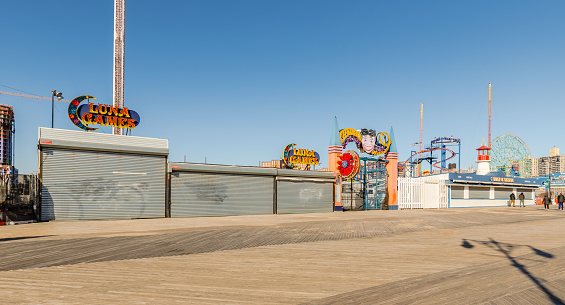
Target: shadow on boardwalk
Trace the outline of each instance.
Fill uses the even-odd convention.
[[[549,259],[553,259],[554,255],[531,246],[527,245],[521,245],[499,242],[491,238],[487,241],[473,240],[463,239],[461,246],[468,249],[474,248],[473,243],[484,245],[500,253],[504,254],[507,259],[511,262],[513,266],[519,270],[531,280],[540,290],[544,292],[553,304],[560,305],[565,305],[564,301],[555,295],[536,277],[526,268],[526,266],[518,262],[517,258],[512,256],[511,254],[514,249],[521,247],[528,247],[537,255]]]

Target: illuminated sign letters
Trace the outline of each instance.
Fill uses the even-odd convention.
[[[286,146],[284,150],[283,157],[283,161],[288,168],[294,168],[295,164],[318,165],[319,163],[319,154],[313,150],[305,149],[293,148],[296,144],[293,143]]]
[[[138,113],[125,107],[121,108],[115,107],[111,105],[90,103],[79,105],[84,99],[96,99],[94,96],[83,95],[74,99],[69,103],[68,112],[71,122],[79,128],[88,131],[99,129],[90,127],[87,124],[116,127],[122,128],[133,129],[139,124],[140,118]]]

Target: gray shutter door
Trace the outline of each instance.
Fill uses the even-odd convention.
[[[165,217],[165,194],[166,158],[161,156],[61,149],[42,149],[42,199],[41,220],[87,220],[110,219],[155,218]]]
[[[277,182],[277,214],[305,213],[332,212],[333,210],[333,183],[322,182],[292,181],[287,181],[281,180]]]
[[[495,199],[503,199],[510,200],[510,193],[514,192],[513,191],[513,188],[495,188]]]
[[[464,199],[464,187],[462,186],[451,186],[451,199]]]
[[[273,214],[273,197],[274,177],[217,173],[202,173],[174,171],[171,176],[171,217],[219,216],[265,214]]]
[[[490,199],[490,188],[488,187],[471,187],[473,186],[469,187],[469,199]]]
[[[522,192],[524,193],[525,199],[526,200],[531,200],[534,192],[535,192],[535,190],[530,188],[531,189],[525,189],[518,188],[517,191],[516,199],[519,203],[518,195]],[[555,197],[557,196],[556,194]]]

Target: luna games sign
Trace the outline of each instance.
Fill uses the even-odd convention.
[[[318,153],[313,150],[305,149],[293,148],[296,144],[293,143],[286,146],[283,153],[283,161],[288,168],[294,168],[295,164],[318,165],[320,157]]]
[[[133,129],[140,123],[140,117],[138,113],[125,107],[121,108],[115,107],[111,105],[90,103],[80,105],[83,100],[88,99],[96,99],[94,96],[84,95],[74,99],[69,103],[68,112],[69,118],[74,125],[81,129],[88,131],[96,130],[100,128],[93,128],[88,126],[89,124],[122,128]]]

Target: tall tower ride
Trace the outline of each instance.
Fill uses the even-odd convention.
[[[114,0],[114,61],[113,66],[114,66],[113,89],[114,90],[113,97],[113,106],[119,108],[124,108],[124,56],[125,51],[124,47],[125,45],[124,41],[125,37],[125,0]],[[113,127],[113,134],[122,135],[122,128],[117,127]]]

